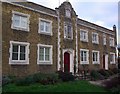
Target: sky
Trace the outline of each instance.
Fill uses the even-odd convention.
[[[118,36],[118,42],[120,45],[120,4],[119,0],[69,0],[69,1],[72,5],[72,6],[76,12],[79,18],[83,19],[90,22],[97,24],[101,26],[103,26],[109,29],[113,29],[112,28],[114,24],[117,26]],[[65,1],[66,0],[29,0],[27,1],[31,1],[47,7],[54,9],[60,5],[61,3]],[[6,0],[1,0],[4,1]],[[10,0],[13,1],[15,0]],[[21,1],[21,0],[17,0],[20,1]],[[25,0],[22,0],[23,1]],[[119,5],[118,3],[119,2]]]
[[[118,33],[118,42],[120,45],[120,23],[119,25],[118,27],[118,13],[119,15],[118,9],[118,7],[120,12],[120,2],[118,5],[119,0],[67,0],[68,1],[72,4],[72,6],[76,12],[79,18],[80,18],[87,21],[94,23],[107,28],[109,29],[113,29],[113,25],[116,25]],[[66,0],[28,0],[29,1],[31,1],[47,7],[49,8],[54,9],[57,7]],[[119,21],[120,22],[120,19]]]

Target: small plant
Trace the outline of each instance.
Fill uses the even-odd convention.
[[[75,79],[75,77],[71,74],[73,73],[59,71],[57,72],[58,74],[59,79],[60,79],[65,82],[70,81],[74,81]]]
[[[33,77],[31,76],[27,76],[29,77],[18,78],[16,79],[15,84],[19,86],[27,86],[33,83],[34,83]]]
[[[118,93],[119,94],[120,92],[120,85],[116,86],[118,87],[114,87],[111,89],[109,90],[113,93]]]
[[[103,83],[107,89],[112,89],[113,90],[118,87],[120,88],[120,76],[113,78],[107,81],[106,81]]]
[[[114,74],[111,70],[107,70],[107,71],[111,77],[111,75],[115,75]]]
[[[100,73],[95,70],[92,70],[90,73],[90,75],[93,81],[94,80],[103,80],[104,78],[104,76],[100,74]]]
[[[58,76],[58,74],[54,73],[45,74],[41,73],[37,73],[33,75],[33,78],[35,82],[38,82],[45,85],[48,84],[53,84],[59,81]]]
[[[119,73],[119,70],[116,68],[110,70],[115,74]]]
[[[4,85],[8,84],[12,82],[12,78],[11,80],[9,76],[2,76],[2,85]]]
[[[102,69],[98,71],[98,72],[106,78],[108,78],[110,75],[106,70]]]

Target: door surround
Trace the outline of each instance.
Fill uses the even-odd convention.
[[[70,72],[74,73],[74,50],[72,49],[63,49],[63,72],[64,70],[64,53],[66,52],[70,54]]]

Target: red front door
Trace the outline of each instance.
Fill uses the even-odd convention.
[[[70,72],[70,54],[66,52],[64,54],[64,72]]]

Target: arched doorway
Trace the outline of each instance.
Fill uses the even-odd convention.
[[[64,55],[64,72],[70,72],[70,54],[67,52],[65,52]]]

